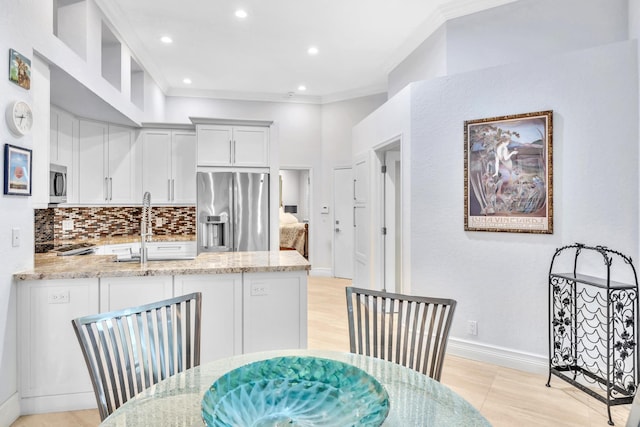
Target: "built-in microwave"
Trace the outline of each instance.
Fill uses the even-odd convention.
[[[50,187],[50,196],[49,203],[65,203],[67,200],[67,167],[62,165],[50,164]]]

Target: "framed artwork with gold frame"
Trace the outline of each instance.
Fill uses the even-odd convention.
[[[552,139],[552,110],[464,121],[464,128],[464,230],[469,231],[485,231],[553,234]]]

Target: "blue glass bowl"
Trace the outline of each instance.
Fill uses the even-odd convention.
[[[389,413],[389,400],[387,392],[377,380],[357,367],[333,360],[311,357],[280,357],[252,363],[230,371],[215,381],[204,395],[202,402],[202,417],[208,427],[235,426],[271,427],[282,426],[379,426]]]

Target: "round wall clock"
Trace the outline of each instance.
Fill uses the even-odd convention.
[[[7,123],[11,131],[20,136],[28,134],[30,132],[33,125],[33,112],[31,106],[25,101],[18,100],[10,103],[7,108],[6,113],[6,117]]]

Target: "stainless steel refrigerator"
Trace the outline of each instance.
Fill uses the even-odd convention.
[[[255,251],[269,251],[269,173],[221,172],[208,172],[198,171],[197,176],[197,234],[198,252]]]

